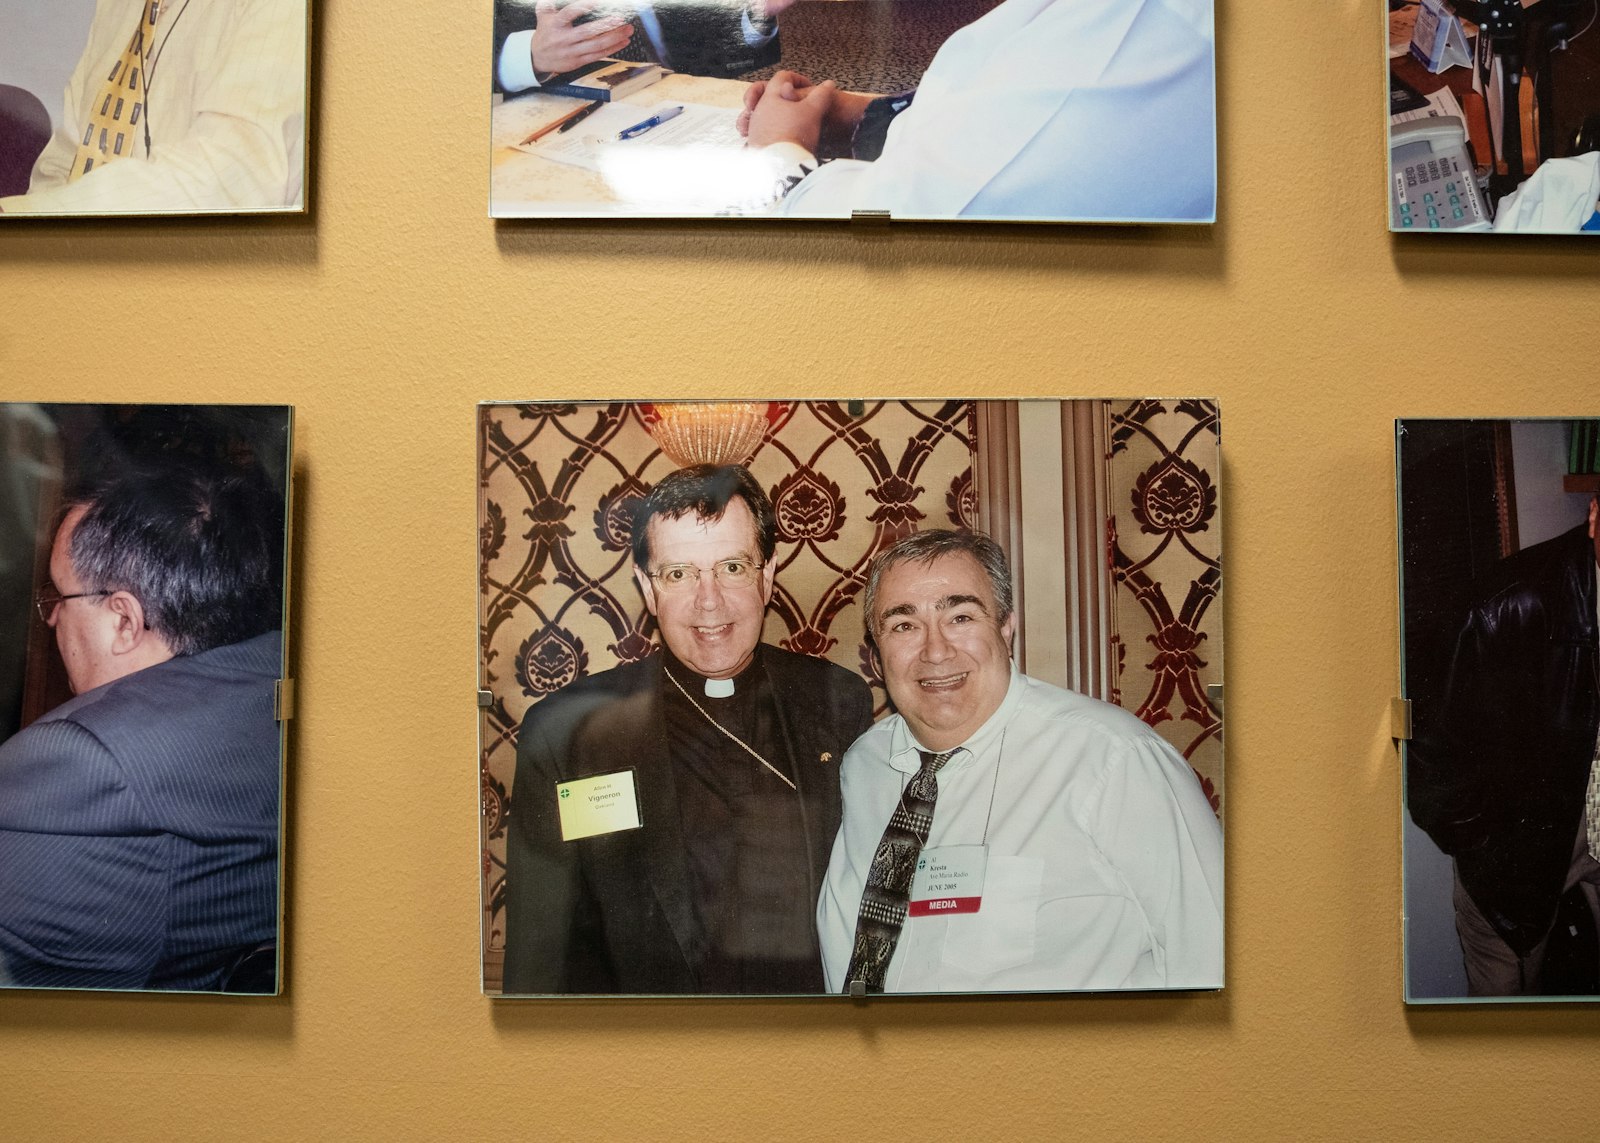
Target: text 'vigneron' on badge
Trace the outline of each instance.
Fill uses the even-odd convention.
[[[981,905],[987,857],[987,845],[961,845],[925,849],[920,856],[914,876],[908,913],[910,917],[938,916],[977,913]]]
[[[639,828],[642,824],[639,816],[634,771],[629,770],[555,784],[562,839],[568,841]]]

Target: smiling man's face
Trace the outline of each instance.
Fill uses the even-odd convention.
[[[765,608],[771,594],[775,567],[767,563],[747,585],[725,586],[712,571],[719,563],[737,560],[753,565],[762,561],[754,516],[741,498],[730,499],[720,519],[707,520],[690,513],[675,519],[652,517],[647,526],[650,573],[672,565],[691,565],[701,571],[698,582],[674,591],[662,591],[646,572],[634,571],[648,608],[655,617],[664,643],[682,663],[705,678],[733,678],[750,663],[761,635]]]
[[[942,752],[965,743],[1001,705],[1010,682],[1010,648],[1016,617],[999,620],[992,586],[979,561],[965,552],[943,555],[928,563],[906,559],[890,567],[881,578],[875,602],[876,639],[889,696],[923,748]]]

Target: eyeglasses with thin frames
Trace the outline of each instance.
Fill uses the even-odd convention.
[[[113,592],[105,591],[77,593],[63,595],[50,590],[36,593],[34,601],[37,610],[43,622],[49,623],[61,603],[74,599],[110,596]]]
[[[709,571],[719,586],[727,590],[753,586],[765,564],[745,559],[729,559],[716,562],[709,570],[690,564],[675,564],[665,565],[653,572],[647,573],[661,591],[671,593],[691,591],[696,588],[703,574]]]

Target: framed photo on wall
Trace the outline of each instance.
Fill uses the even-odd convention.
[[[281,988],[281,879],[287,532],[292,410],[282,406],[59,405],[0,403],[0,837],[0,987],[141,990],[276,994]]]
[[[495,217],[748,217],[1198,223],[1214,222],[1216,189],[1213,2],[1205,0],[495,0],[491,56],[491,214]]]
[[[1404,860],[1406,997],[1412,1003],[1600,998],[1600,951],[1595,779],[1600,697],[1596,690],[1596,540],[1600,515],[1600,423],[1592,420],[1404,420],[1396,422],[1400,534],[1403,696],[1411,702],[1411,739],[1406,743]]]
[[[0,217],[304,212],[305,208],[308,0],[56,0],[49,4],[0,0],[0,166]]]
[[[1219,988],[1223,982],[1221,631],[1218,407],[1202,400],[959,400],[482,404],[479,414],[479,622],[484,991],[491,996],[901,994]]]
[[[1600,229],[1600,49],[1595,5],[1588,0],[1531,0],[1502,4],[1479,0],[1387,0],[1389,227],[1395,233],[1494,232],[1578,233]]]

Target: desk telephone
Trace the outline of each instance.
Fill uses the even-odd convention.
[[[1482,231],[1490,229],[1490,214],[1477,183],[1461,119],[1453,116],[1436,116],[1390,126],[1391,231],[1425,230]]]

